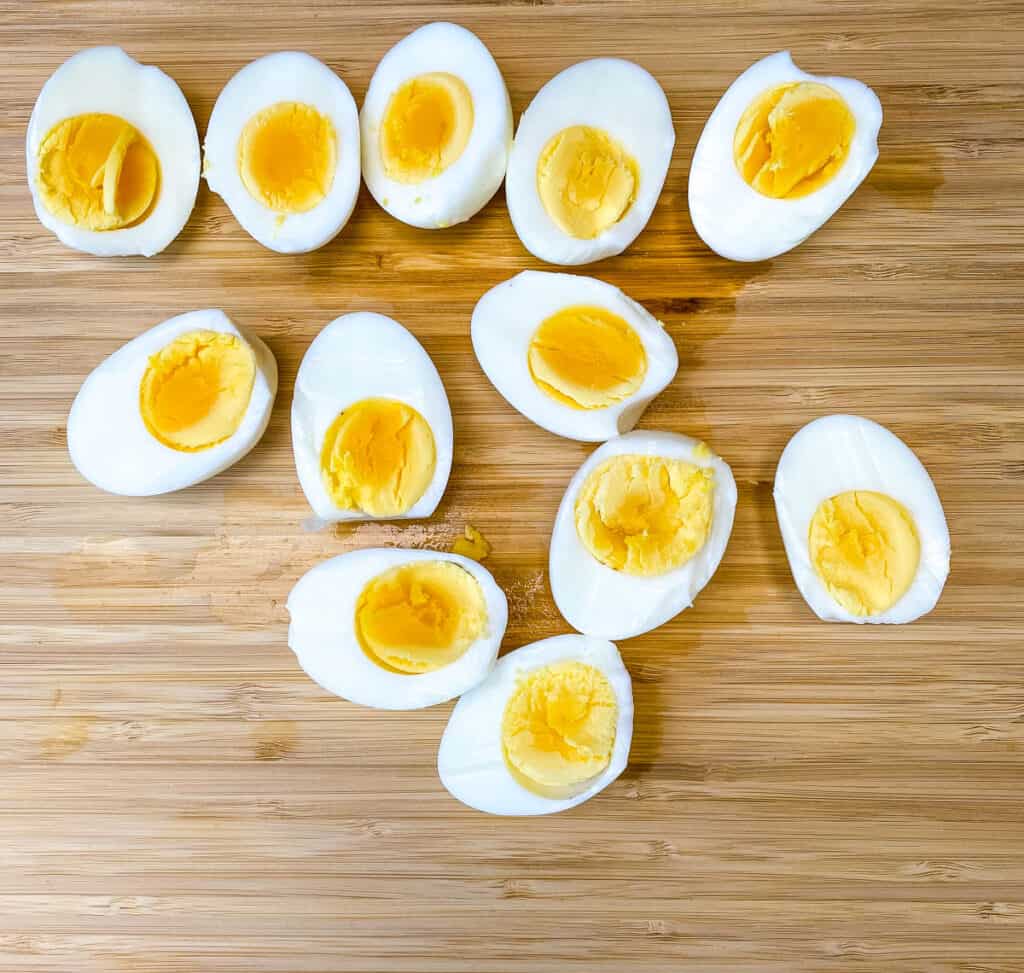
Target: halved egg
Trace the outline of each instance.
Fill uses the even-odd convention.
[[[223,198],[242,227],[263,246],[281,253],[304,253],[325,245],[344,227],[354,209],[360,183],[360,142],[357,107],[344,81],[320,61],[303,52],[287,51],[267,55],[246,65],[224,86],[213,108],[204,143],[203,175],[211,189]]]
[[[541,260],[562,265],[581,265],[625,251],[646,225],[661,194],[676,138],[669,105],[661,86],[647,71],[630,61],[612,58],[598,58],[577,63],[553,77],[537,94],[521,118],[510,155],[505,194],[514,228],[526,249]]]
[[[199,181],[199,141],[191,110],[176,82],[155,66],[141,65],[118,47],[97,47],[81,51],[62,64],[42,88],[29,121],[26,142],[27,176],[39,221],[69,247],[99,256],[154,255],[167,247],[183,229],[194,207]]]
[[[478,302],[472,316],[471,333],[476,358],[492,383],[510,404],[530,420],[559,436],[585,441],[602,441],[632,429],[653,398],[670,383],[678,367],[677,350],[660,322],[616,287],[593,278],[559,273],[525,271],[489,290]]]
[[[300,484],[315,514],[324,521],[424,518],[433,514],[446,488],[453,457],[453,433],[451,412],[443,384],[431,360],[414,336],[394,320],[374,312],[356,312],[335,319],[322,330],[304,355],[296,377],[291,417],[294,456]]]
[[[774,491],[775,504],[786,553],[795,582],[809,607],[823,620],[863,623],[907,623],[925,614],[935,606],[950,570],[950,538],[943,508],[929,474],[914,453],[888,429],[868,419],[849,415],[832,415],[814,420],[796,433],[784,449],[776,473]]]
[[[507,625],[507,600],[487,569],[471,559],[444,552],[390,548],[358,550],[332,558],[309,570],[294,586],[286,603],[290,616],[288,643],[306,673],[326,690],[353,702],[381,709],[406,710],[430,706],[457,696],[484,680],[493,665]]]
[[[797,68],[787,50],[768,56],[749,67],[725,92],[705,126],[694,153],[689,179],[689,210],[695,230],[711,249],[730,260],[745,261],[765,260],[792,249],[821,227],[859,186],[878,158],[877,137],[882,121],[882,109],[876,94],[861,82],[848,78],[811,75]]]
[[[589,635],[617,639],[629,638],[656,628],[690,606],[718,568],[731,534],[737,498],[736,485],[729,466],[700,441],[674,433],[635,431],[603,443],[582,465],[568,485],[557,513],[550,545],[549,570],[552,593],[562,615],[575,629]]]
[[[631,680],[614,643],[581,635],[563,635],[535,642],[502,656],[487,679],[461,697],[453,710],[439,747],[438,770],[442,784],[456,799],[473,808],[496,815],[540,815],[566,810],[591,798],[611,784],[627,766],[633,730],[633,705]]]
[[[413,226],[430,229],[447,227],[468,220],[492,198],[504,178],[512,136],[512,116],[508,92],[500,70],[486,46],[472,33],[457,24],[438,22],[421,27],[394,45],[378,64],[370,83],[360,115],[363,143],[363,176],[370,191],[379,204],[395,218]]]
[[[240,329],[219,309],[191,311],[164,321],[121,347],[90,373],[74,400],[67,423],[68,448],[74,465],[84,477],[102,490],[131,497],[168,493],[204,481],[240,460],[252,449],[266,429],[277,388],[277,365],[271,352],[259,338]]]

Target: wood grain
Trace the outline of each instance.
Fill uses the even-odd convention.
[[[1018,3],[676,3],[254,4],[211,2],[0,3],[4,112],[0,119],[0,739],[0,972],[311,973],[363,971],[799,973],[809,971],[1017,973],[1024,968],[1024,614],[1021,610],[1024,332],[1024,11]],[[327,696],[300,673],[285,643],[287,591],[320,558],[369,544],[447,545],[470,521],[494,543],[490,566],[512,602],[506,648],[566,630],[546,587],[545,545],[562,488],[590,448],[554,439],[510,410],[477,369],[467,333],[471,307],[485,289],[535,262],[518,244],[500,196],[469,224],[434,234],[391,221],[363,191],[352,222],[330,246],[304,257],[263,251],[204,187],[184,235],[157,259],[100,260],[66,250],[35,222],[24,178],[23,139],[30,108],[44,79],[77,48],[111,42],[165,69],[182,84],[202,132],[219,89],[248,59],[278,48],[306,49],[340,71],[360,101],[377,59],[415,25],[454,18],[480,34],[504,70],[517,114],[547,77],[576,60],[600,54],[630,56],[654,72],[668,92],[679,139],[666,188],[649,227],[626,254],[592,268],[662,316],[681,350],[682,371],[642,424],[705,436],[733,465],[741,490],[734,538],[720,571],[691,612],[621,647],[635,681],[638,724],[630,769],[601,798],[549,820],[491,820],[452,801],[437,782],[433,759],[449,706],[408,714],[368,712]],[[822,624],[809,615],[789,576],[769,497],[775,462],[787,438],[808,419],[840,410],[881,420],[912,444],[935,478],[953,533],[953,572],[936,612],[914,625],[882,630]],[[140,501],[103,496],[76,476],[65,451],[66,410],[86,372],[123,342],[171,313],[217,305],[268,341],[281,364],[282,388],[266,438],[249,458],[215,480],[177,495]],[[712,256],[694,235],[686,211],[687,164],[703,123],[724,87],[756,57],[787,47],[808,70],[856,76],[877,90],[886,111],[879,164],[846,207],[802,248],[767,264],[736,266]],[[445,377],[456,421],[457,461],[446,499],[430,523],[302,532],[307,509],[293,471],[287,420],[295,369],[310,340],[331,317],[357,308],[388,312],[417,333]]]

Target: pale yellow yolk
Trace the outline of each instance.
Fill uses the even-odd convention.
[[[859,616],[877,615],[889,609],[906,593],[916,574],[920,557],[920,543],[912,516],[900,503],[887,495],[871,491],[848,491],[821,502],[812,519],[809,530],[809,552],[813,567],[834,599],[850,613]]]
[[[647,363],[644,347],[637,333],[623,318],[603,308],[594,306],[574,306],[564,308],[543,321],[532,336],[528,351],[528,365],[534,381],[544,392],[561,403],[580,409],[595,409],[609,406],[635,393],[642,383],[646,373]]]
[[[763,195],[775,198],[797,198],[816,191],[832,179],[846,159],[856,126],[854,116],[841,96],[829,86],[814,82],[799,82],[779,86],[764,92],[751,103],[741,117],[735,132],[733,147],[736,166],[746,182]]]
[[[455,662],[473,643],[486,634],[488,619],[485,598],[479,582],[462,567],[449,561],[418,561],[396,567],[375,577],[363,589],[356,606],[355,627],[359,643],[372,661],[389,670],[410,674],[434,671]]]
[[[712,523],[714,487],[713,470],[679,460],[645,455],[619,455],[606,460],[589,474],[578,495],[575,507],[575,524],[580,541],[596,559],[611,568],[628,574],[646,576],[658,575],[680,567],[692,558],[705,544]]]
[[[435,445],[432,432],[427,422],[414,408],[396,400],[376,398],[358,401],[339,414],[327,431],[321,451],[321,470],[325,486],[334,503],[342,509],[360,510],[376,517],[396,516],[407,512],[423,495],[433,476],[435,465]]]
[[[197,331],[181,335],[151,357],[140,384],[139,404],[141,415],[148,431],[163,444],[179,451],[192,452],[207,449],[227,439],[237,431],[247,411],[255,379],[256,363],[252,348],[235,334],[210,331]]]
[[[505,708],[501,730],[504,757],[515,778],[533,792],[552,798],[568,797],[582,790],[609,765],[615,741],[618,709],[615,693],[607,677],[595,667],[576,661],[562,661],[529,672],[520,679]]]
[[[114,115],[90,113],[64,119],[47,134],[39,147],[37,184],[42,202],[51,214],[66,223],[94,231],[106,231],[129,227],[147,216],[158,194],[160,171],[156,154],[144,136],[130,123]]]
[[[470,91],[461,79],[451,74],[439,72],[420,75],[405,82],[392,94],[385,111],[380,129],[379,146],[385,172],[391,179],[407,184],[416,184],[438,176],[461,156],[469,140],[474,122],[474,107]]]
[[[635,199],[639,181],[638,165],[614,138],[602,130],[586,126],[572,126],[561,131],[551,138],[539,156],[537,167],[537,185],[539,196],[549,216],[566,234],[579,239],[593,239],[624,217]]]
[[[322,202],[331,189],[337,161],[336,135],[332,121],[311,105],[295,102],[279,102],[253,115],[242,129],[237,148],[237,162],[240,178],[251,196],[268,208],[280,214],[296,214],[309,211]]]
[[[491,551],[491,545],[479,529],[470,524],[466,524],[463,536],[456,538],[451,548],[452,552],[479,562],[488,557]]]

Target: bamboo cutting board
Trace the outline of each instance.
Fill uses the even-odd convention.
[[[225,3],[2,3],[0,19],[4,112],[0,120],[0,504],[0,969],[3,973],[449,971],[488,973],[919,971],[1018,973],[1024,968],[1024,615],[1022,611],[1024,300],[1024,9],[1011,3],[677,3],[247,4]],[[388,218],[364,191],[346,231],[318,253],[287,258],[260,248],[204,186],[186,232],[159,258],[103,260],[68,251],[35,222],[24,177],[23,138],[30,109],[44,79],[76,49],[115,42],[180,82],[202,133],[219,89],[248,60],[275,49],[306,49],[339,71],[360,102],[377,59],[400,37],[429,19],[456,19],[479,34],[503,68],[517,115],[549,76],[585,56],[624,55],[652,70],[668,93],[679,138],[667,184],[650,225],[626,254],[587,269],[628,291],[665,322],[680,351],[681,371],[641,424],[705,437],[732,465],[741,489],[735,531],[722,568],[690,612],[621,648],[634,680],[637,722],[630,768],[606,793],[570,813],[537,820],[493,819],[458,805],[438,783],[433,761],[450,705],[413,713],[369,712],[328,696],[302,675],[286,645],[285,597],[298,576],[323,558],[366,545],[448,546],[468,521],[495,545],[487,564],[510,597],[507,648],[564,631],[544,574],[549,530],[564,484],[591,447],[555,439],[510,410],[477,369],[467,332],[472,306],[485,289],[536,263],[516,241],[501,194],[469,224],[441,232],[415,231]],[[789,435],[811,418],[839,410],[871,416],[910,442],[934,477],[951,526],[954,568],[937,611],[913,625],[885,629],[819,623],[804,605],[789,575],[770,500],[774,465]],[[268,341],[281,367],[282,385],[268,434],[250,457],[213,481],[175,495],[135,501],[100,494],[76,475],[65,450],[65,415],[83,377],[120,344],[172,313],[217,306]],[[706,251],[688,223],[685,183],[693,146],[721,91],[755,58],[785,47],[807,70],[856,76],[877,90],[886,111],[878,166],[840,214],[800,249],[763,265],[733,265]],[[293,470],[288,428],[292,383],[302,351],[327,320],[357,308],[385,312],[411,328],[434,358],[449,391],[458,439],[452,483],[430,522],[303,532],[307,509]]]

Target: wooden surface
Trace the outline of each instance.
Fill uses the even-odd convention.
[[[800,973],[804,971],[944,971],[1020,973],[1024,966],[1024,616],[1022,612],[1024,300],[1024,17],[1019,3],[757,3],[742,4],[415,4],[3,3],[0,24],[0,274],[0,971],[300,973],[355,971]],[[470,223],[444,232],[415,231],[389,219],[363,191],[352,222],[336,241],[311,256],[283,257],[260,248],[204,186],[186,232],[159,258],[100,260],[66,250],[35,222],[24,177],[23,134],[38,88],[63,59],[83,46],[115,42],[179,80],[203,130],[220,87],[250,58],[280,48],[306,49],[340,71],[360,102],[377,59],[415,25],[456,18],[488,43],[506,76],[517,115],[551,74],[588,55],[626,55],[651,69],[668,91],[679,138],[666,188],[649,227],[626,254],[590,268],[662,316],[679,347],[682,370],[642,424],[705,437],[732,465],[741,489],[735,531],[722,567],[691,612],[621,648],[634,678],[637,724],[629,770],[602,796],[571,812],[541,820],[494,819],[463,808],[440,787],[433,764],[449,705],[409,714],[369,712],[325,695],[301,673],[286,645],[285,597],[297,577],[324,557],[369,544],[447,545],[468,520],[494,543],[490,567],[511,598],[507,648],[569,629],[554,609],[545,575],[548,532],[563,487],[590,447],[555,439],[510,410],[477,369],[467,332],[472,305],[485,289],[536,262],[517,243],[501,195]],[[792,585],[770,502],[774,465],[787,438],[808,419],[847,410],[882,421],[911,444],[935,478],[953,534],[953,572],[936,612],[915,624],[887,629],[818,623]],[[253,455],[210,483],[167,497],[131,501],[103,495],[77,477],[65,450],[65,415],[86,372],[126,340],[172,313],[217,305],[271,344],[283,378],[270,429]],[[856,76],[876,89],[886,110],[879,164],[842,212],[800,249],[764,265],[733,265],[706,251],[688,224],[685,181],[694,142],[722,90],[755,58],[786,46],[807,70]],[[287,422],[296,367],[311,338],[335,315],[360,308],[386,312],[411,328],[437,362],[452,401],[458,446],[451,484],[436,517],[415,526],[375,525],[304,534],[305,505],[293,469]]]

